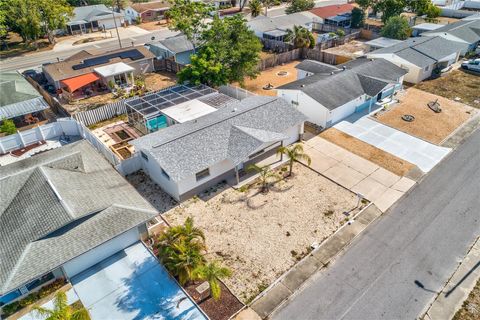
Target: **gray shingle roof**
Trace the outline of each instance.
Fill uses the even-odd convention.
[[[480,41],[480,19],[473,19],[471,20],[463,20],[448,24],[442,27],[430,32],[423,33],[423,35],[434,35],[440,33],[446,33],[450,34],[467,42],[468,43],[474,43]]]
[[[275,30],[275,29],[282,30],[292,29],[294,25],[299,26],[306,26],[312,23],[315,19],[319,20],[317,16],[309,12],[299,12],[291,14],[280,16],[272,17],[268,17],[261,15],[247,22],[247,25],[253,30],[260,32],[265,32]]]
[[[243,161],[252,153],[266,142],[274,142],[285,138],[284,131],[306,120],[306,116],[295,109],[283,99],[274,97],[255,96],[228,104],[217,111],[192,121],[172,126],[132,141],[137,150],[144,150],[150,153],[171,178],[176,181],[207,168],[216,163],[227,160],[236,165]]]
[[[189,40],[188,40],[186,36],[182,35],[178,36],[176,36],[168,38],[158,41],[158,43],[162,45],[169,50],[174,53],[180,53],[188,51],[193,51],[194,47],[193,43]],[[155,45],[155,43],[151,43],[150,45]]]
[[[313,73],[317,74],[318,73],[329,73],[333,71],[338,71],[339,69],[335,66],[320,62],[318,61],[305,59],[294,67],[297,69],[302,70]]]
[[[85,23],[98,20],[96,19],[101,19],[105,17],[112,18],[112,10],[107,8],[103,3],[98,5],[93,5],[87,6],[75,7],[73,11],[74,15],[67,24],[72,25],[80,23]],[[114,12],[115,17],[123,17],[125,14]]]
[[[396,83],[399,78],[407,73],[405,70],[383,59],[369,59],[362,58],[337,66],[341,68],[332,75],[316,74],[279,87],[278,89],[300,90],[305,93],[328,109],[333,110],[365,94],[372,96],[377,94],[390,83]]]
[[[112,168],[110,164],[85,141],[80,141],[0,168],[0,294],[6,293],[59,266],[67,261],[140,224],[156,215],[156,210],[136,192],[134,188]]]
[[[432,64],[454,53],[462,51],[462,46],[459,42],[450,41],[438,36],[434,37],[422,37],[410,38],[398,44],[376,50],[370,53],[372,55],[379,54],[392,53],[420,67],[424,67]]]

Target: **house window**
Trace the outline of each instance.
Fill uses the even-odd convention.
[[[143,152],[141,151],[140,153],[142,158],[146,160],[147,162],[149,160],[147,155]]]
[[[201,171],[196,173],[196,181],[199,181],[209,176],[210,175],[209,168],[207,168]]]
[[[127,79],[125,74],[118,74],[120,75],[115,75],[114,78],[116,84],[119,85],[119,86],[128,84]]]
[[[161,172],[164,177],[169,180],[170,180],[170,177],[167,173],[163,168],[161,168]]]

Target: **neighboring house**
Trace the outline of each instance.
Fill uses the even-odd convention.
[[[146,222],[156,216],[157,212],[87,141],[83,140],[4,166],[0,168],[0,306],[14,301],[59,278],[69,279],[117,252],[147,236]]]
[[[247,24],[251,30],[253,30],[256,36],[262,39],[267,39],[280,41],[284,41],[288,29],[293,29],[294,26],[301,26],[306,28],[310,31],[312,31],[313,22],[318,18],[315,15],[309,12],[299,12],[293,14],[271,17],[260,15],[247,22]]]
[[[140,154],[144,171],[164,190],[174,198],[181,201],[199,193],[223,181],[228,181],[233,184],[237,184],[246,173],[246,168],[251,164],[255,164],[273,158],[272,163],[279,161],[275,155],[280,146],[286,146],[298,141],[303,133],[303,125],[306,117],[281,98],[261,96],[253,96],[240,101],[230,102],[216,110],[198,118],[175,125],[144,136],[131,142]]]
[[[193,44],[187,37],[183,35],[171,37],[159,41],[148,44],[150,51],[155,55],[157,59],[165,59],[173,57],[174,60],[178,63],[184,65],[190,64],[190,56],[195,53],[195,49]]]
[[[338,67],[318,61],[306,59],[301,62],[294,67],[297,69],[297,81],[311,75],[318,74],[327,74],[339,70]]]
[[[12,119],[18,128],[29,124],[26,118],[37,119],[36,123],[45,118],[42,112],[50,107],[48,105],[39,93],[22,75],[15,71],[11,71],[9,72],[0,72],[0,121],[7,119]]]
[[[74,15],[67,24],[67,30],[72,34],[82,34],[90,32],[115,28],[115,26],[120,27],[124,22],[124,14],[115,12],[108,8],[103,3],[98,5],[95,5],[79,7],[75,7],[73,11]]]
[[[57,89],[62,89],[63,93],[73,96],[80,95],[86,90],[97,91],[105,89],[112,83],[118,86],[129,86],[133,85],[135,75],[153,72],[154,68],[153,62],[154,56],[148,49],[142,46],[129,47],[112,51],[99,53],[84,50],[63,61],[44,65],[42,67],[45,76],[49,83]]]
[[[438,72],[443,69],[448,67],[458,60],[462,47],[461,43],[447,40],[441,37],[423,37],[410,38],[396,45],[376,50],[367,54],[367,58],[383,58],[409,71],[405,77],[405,81],[411,83],[418,83],[430,77],[433,72]]]
[[[125,18],[131,25],[136,22],[137,18],[140,18],[142,22],[146,22],[164,19],[165,15],[171,5],[167,2],[163,1],[154,1],[156,2],[133,3],[124,10]]]
[[[318,17],[316,22],[327,25],[331,25],[339,27],[350,27],[351,23],[351,12],[355,7],[351,4],[346,4],[336,5],[332,5],[321,7],[314,8],[309,11]]]
[[[406,71],[383,59],[376,59],[372,60],[360,58],[338,66],[336,70],[323,72],[312,75],[277,88],[277,95],[285,99],[308,117],[308,121],[322,127],[327,128],[353,114],[370,108],[378,101],[390,97],[400,88]],[[307,70],[307,66],[303,66],[304,71],[315,72],[314,61],[311,61],[312,67]]]
[[[462,45],[460,54],[463,55],[470,51],[474,51],[478,45],[480,41],[480,19],[473,19],[469,20],[463,20],[445,25],[444,26],[433,31],[426,32],[422,33],[423,36],[434,37],[441,37],[447,40],[458,42]]]
[[[427,23],[422,23],[412,27],[412,36],[416,37],[421,35],[425,32],[433,31],[443,27],[444,26],[443,24]]]
[[[365,43],[368,47],[368,52],[383,48],[390,47],[394,45],[398,44],[402,42],[402,40],[393,39],[384,37],[380,37],[366,42]]]

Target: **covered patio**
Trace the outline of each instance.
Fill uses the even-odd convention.
[[[136,69],[122,62],[112,64],[103,66],[102,67],[94,68],[94,71],[100,76],[103,83],[111,88],[111,84],[120,87],[128,87],[134,85],[134,77],[133,73]]]
[[[92,72],[86,74],[66,79],[60,81],[64,89],[62,93],[62,97],[69,101],[74,100],[80,99],[92,96],[96,93],[103,92],[107,90],[106,86],[100,81],[101,79],[99,76]]]

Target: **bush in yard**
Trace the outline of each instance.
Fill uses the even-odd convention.
[[[14,121],[10,119],[5,119],[7,120],[3,120],[2,124],[0,126],[0,132],[4,133],[7,135],[15,134],[17,131],[16,127],[15,126]]]
[[[344,37],[345,35],[345,31],[341,29],[337,29],[335,33],[340,37]]]
[[[82,308],[75,310],[70,306],[68,305],[66,293],[62,291],[58,291],[53,301],[54,308],[52,310],[37,306],[33,307],[33,313],[44,319],[49,320],[90,320],[90,316],[86,308]]]
[[[315,4],[313,0],[292,0],[290,4],[286,9],[285,12],[288,14],[290,14],[303,11],[307,11],[313,8]]]
[[[356,7],[352,10],[351,15],[351,26],[354,28],[359,28],[363,26],[364,24],[365,18],[365,14],[363,10],[359,8]]]
[[[249,6],[251,13],[252,17],[256,17],[260,15],[261,13],[262,7],[262,3],[259,1],[261,0],[253,0],[249,1]]]
[[[138,15],[135,19],[135,23],[138,25],[142,23],[142,18],[139,16]]]
[[[403,17],[399,16],[394,16],[389,19],[384,26],[381,31],[381,35],[385,37],[394,39],[403,40],[407,39],[411,34],[411,29],[407,19]]]

